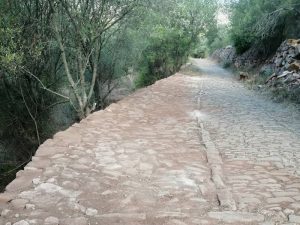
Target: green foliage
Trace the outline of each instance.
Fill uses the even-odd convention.
[[[215,50],[225,47],[231,44],[230,34],[229,33],[229,29],[228,25],[218,25],[220,26],[212,27],[211,28],[208,35],[206,35],[207,41],[206,45],[207,47],[208,54],[212,54]]]
[[[237,50],[240,54],[248,50],[252,46],[257,46],[257,49],[261,49],[262,54],[266,56],[274,51],[283,40],[287,38],[294,38],[300,35],[299,31],[293,34],[286,32],[292,27],[296,27],[300,20],[300,13],[299,8],[300,4],[298,0],[276,0],[272,1],[250,0],[242,0],[231,3],[231,29],[230,31],[232,40]]]
[[[251,47],[253,43],[252,42],[250,37],[245,33],[241,35],[237,34],[232,34],[232,37],[231,37],[235,47],[238,54],[241,54],[247,51]]]
[[[5,149],[7,157],[0,158],[0,161],[12,161],[7,167],[0,167],[0,173],[9,170],[22,162],[27,162],[34,153],[35,149],[45,140],[50,137],[57,131],[63,129],[80,118],[86,117],[91,111],[104,108],[108,103],[108,96],[116,86],[119,78],[129,75],[138,75],[137,86],[145,86],[174,73],[186,62],[191,50],[195,49],[202,54],[202,46],[195,46],[199,38],[204,36],[215,22],[216,0],[175,0],[157,1],[136,0],[88,1],[66,0],[0,0],[0,82],[0,141],[14,143]]]
[[[207,44],[207,39],[203,37],[201,37],[198,42],[194,45],[191,52],[191,56],[194,58],[205,58],[209,53],[209,48]]]
[[[139,87],[148,85],[153,83],[157,80],[168,76],[178,71],[188,58],[189,54],[195,54],[200,33],[202,36],[208,32],[210,25],[215,23],[215,14],[217,6],[215,1],[201,0],[191,0],[185,1],[181,1],[166,1],[163,3],[167,4],[166,8],[161,9],[153,8],[150,15],[156,19],[155,24],[149,24],[149,28],[151,32],[148,45],[143,52],[139,65],[139,77],[137,81],[137,86]],[[198,48],[201,55],[206,53]]]
[[[157,80],[168,76],[179,70],[180,66],[186,61],[190,48],[190,44],[188,39],[175,31],[170,32],[160,29],[151,39],[149,46],[143,51],[143,53],[140,64],[140,69],[141,77],[138,81],[138,86],[144,86],[149,85],[153,83]]]

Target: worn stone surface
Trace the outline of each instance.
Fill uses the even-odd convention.
[[[300,165],[300,112],[292,106],[274,103],[245,88],[239,83],[229,78],[230,74],[207,61],[198,61],[202,68],[202,72],[210,75],[202,78],[200,109],[203,115],[203,125],[209,132],[212,140],[222,156],[223,164],[224,184],[230,189],[237,206],[237,211],[248,212],[258,212],[266,217],[264,218],[276,224],[288,223],[288,216],[299,213],[299,195],[300,189],[299,185]]]
[[[57,134],[41,146],[33,160],[22,172],[18,173],[17,179],[9,185],[0,205],[0,224],[40,224],[81,225],[154,225],[161,224],[172,225],[263,224],[283,224],[296,223],[299,214],[300,188],[299,168],[300,160],[300,117],[294,110],[268,101],[246,89],[225,71],[209,61],[200,60],[193,62],[200,67],[203,76],[190,76],[178,74],[158,82],[154,85],[140,90],[103,111],[97,112],[65,131]]]
[[[232,223],[239,223],[237,222],[246,223],[251,223],[260,222],[264,221],[264,216],[258,214],[241,212],[231,211],[225,211],[223,212],[209,212],[208,215],[210,217],[218,220],[223,222]]]
[[[300,224],[300,216],[292,215],[290,215],[289,218],[289,222],[291,222],[295,223]]]

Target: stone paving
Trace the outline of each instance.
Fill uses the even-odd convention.
[[[228,73],[208,60],[196,60],[201,76],[191,76],[178,74],[158,82],[154,85],[141,90],[102,111],[93,114],[83,121],[56,135],[41,146],[33,159],[0,196],[0,225],[136,225],[198,225],[231,224],[238,225],[249,224],[253,225],[300,224],[300,119],[299,112],[282,104],[273,103],[245,88]]]
[[[210,62],[201,60],[194,62],[200,66],[202,73],[207,74],[201,79],[200,104],[200,110],[202,114],[203,126],[209,131],[211,140],[219,151],[223,162],[224,181],[231,194],[236,205],[237,211],[246,212],[255,212],[264,216],[268,224],[300,224],[300,112],[292,106],[274,103],[245,88],[238,82],[233,79],[229,73]]]

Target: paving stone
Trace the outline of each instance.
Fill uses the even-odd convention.
[[[264,216],[258,214],[242,212],[230,211],[226,211],[224,212],[209,212],[208,215],[211,218],[228,223],[239,223],[237,222],[244,223],[249,223],[260,222],[264,221]]]
[[[3,214],[0,218],[0,225],[18,221],[18,225],[37,224],[84,225],[157,224],[176,225],[255,224],[264,225],[287,224],[297,224],[300,207],[300,178],[297,172],[300,165],[300,117],[294,108],[272,102],[247,89],[227,72],[208,60],[196,60],[196,64],[201,67],[201,76],[189,76],[179,73],[146,88],[142,89],[102,111],[96,112],[64,132],[60,132],[40,146],[34,158],[7,188],[5,193],[0,195],[0,207]]]
[[[5,210],[2,210],[1,215],[1,217],[5,217],[8,216],[11,211],[12,210],[7,209],[3,209]]]
[[[88,208],[87,210],[86,208],[86,215],[90,216],[94,216],[98,214],[98,211],[97,210],[92,208]]]
[[[292,207],[291,208],[299,210],[300,208],[300,203],[294,203],[292,204],[288,207]]]
[[[83,217],[80,217],[76,218],[70,218],[62,220],[62,225],[72,225],[70,224],[75,225],[88,225],[88,219]]]
[[[282,203],[284,202],[291,203],[295,201],[291,198],[289,197],[277,197],[275,198],[271,198],[267,199],[267,201],[269,204],[280,203]]]
[[[33,204],[26,204],[25,207],[26,209],[31,210],[35,210],[35,205]]]
[[[13,224],[14,225],[30,225],[27,221],[23,220],[20,221]]]
[[[16,209],[24,209],[26,204],[28,201],[29,200],[21,199],[16,199],[12,201],[11,202],[12,206]]]
[[[8,203],[9,201],[14,200],[12,199],[16,196],[14,194],[10,193],[1,193],[0,196],[0,204],[4,203]]]
[[[293,215],[289,215],[289,222],[296,223],[300,223],[300,216]]]
[[[48,217],[47,219],[46,217],[44,224],[47,225],[59,225],[59,219],[55,217]]]

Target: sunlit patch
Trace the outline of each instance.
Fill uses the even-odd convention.
[[[193,119],[197,120],[201,120],[201,121],[206,119],[207,117],[208,116],[204,113],[198,110],[194,110],[193,112],[189,112],[189,114]]]

